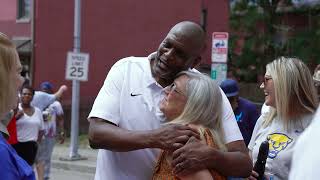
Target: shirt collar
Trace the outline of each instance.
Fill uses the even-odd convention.
[[[152,75],[151,68],[151,61],[155,58],[156,52],[151,53],[147,58],[148,58],[148,65],[147,65],[148,67],[144,73],[144,76],[146,80],[146,87],[154,86],[155,85],[160,87],[163,88],[160,84],[157,83],[155,79]]]

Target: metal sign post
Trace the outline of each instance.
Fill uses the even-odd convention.
[[[77,80],[73,80],[72,83],[72,104],[71,125],[71,135],[70,148],[70,152],[69,157],[72,159],[76,159],[80,157],[78,153],[78,146],[79,126],[79,108],[80,88],[80,82]],[[74,47],[73,51],[76,53],[80,53],[81,27],[81,0],[75,0],[74,19]]]
[[[62,160],[71,160],[69,161],[86,159],[88,158],[81,157],[78,153],[78,147],[79,125],[79,111],[80,89],[80,80],[87,80],[87,72],[88,71],[84,72],[84,67],[88,67],[88,55],[86,54],[80,53],[81,27],[81,0],[75,0],[74,19],[74,44],[73,53],[71,52],[68,53],[66,72],[66,79],[72,80],[72,92],[71,127],[71,136],[70,149],[69,158],[59,158]]]

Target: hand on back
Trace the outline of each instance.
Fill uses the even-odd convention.
[[[203,169],[206,169],[206,159],[208,159],[208,155],[207,152],[209,152],[208,148],[211,148],[200,140],[193,137],[191,137],[187,143],[182,147],[173,152],[173,156],[172,165],[175,174],[182,176],[190,174]]]
[[[161,149],[173,151],[177,149],[182,147],[189,139],[191,137],[198,138],[199,140],[200,136],[197,130],[190,128],[189,126],[177,124],[167,124],[160,128],[156,130],[155,130],[154,134],[153,134],[155,138],[156,148],[161,148]]]

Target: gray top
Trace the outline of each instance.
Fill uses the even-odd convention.
[[[256,162],[260,146],[263,141],[268,140],[269,142],[269,152],[266,164],[265,174],[272,174],[275,180],[287,180],[291,164],[292,155],[294,146],[299,137],[304,130],[310,123],[312,119],[313,115],[307,115],[302,118],[299,123],[297,123],[286,129],[282,120],[277,117],[274,118],[271,124],[266,127],[262,126],[266,116],[262,115],[258,120],[255,126],[250,143],[249,143],[248,147],[252,154],[253,163]]]

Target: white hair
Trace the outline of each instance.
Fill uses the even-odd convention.
[[[170,122],[171,123],[190,124],[194,124],[200,126],[200,132],[202,136],[205,128],[209,128],[213,135],[216,143],[220,149],[224,150],[226,149],[224,145],[221,140],[223,137],[223,132],[221,126],[222,98],[221,91],[218,85],[211,79],[207,76],[202,74],[188,71],[182,71],[176,76],[178,77],[184,75],[188,76],[188,81],[186,84],[186,95],[188,99],[183,111],[179,116]]]

